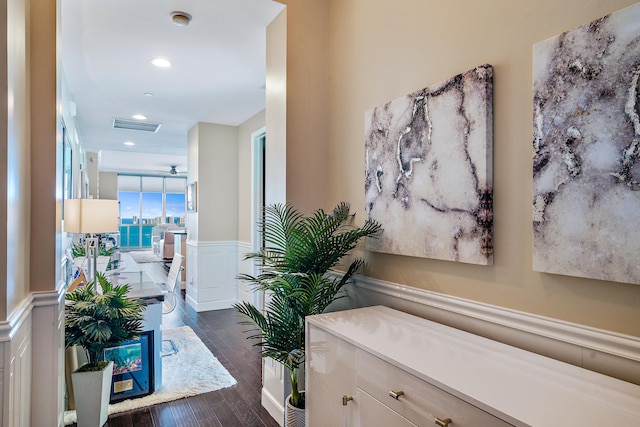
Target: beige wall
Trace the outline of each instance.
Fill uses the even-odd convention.
[[[118,189],[117,185],[118,181],[118,174],[114,172],[98,172],[98,198],[105,199],[118,200]]]
[[[30,107],[28,95],[27,52],[27,40],[26,9],[28,1],[14,1],[4,6],[2,20],[3,34],[7,42],[7,53],[0,58],[2,64],[0,73],[2,97],[8,101],[2,105],[2,117],[0,121],[3,150],[0,150],[0,170],[4,171],[0,176],[0,187],[3,195],[0,199],[0,223],[7,225],[2,235],[0,249],[0,279],[6,286],[0,286],[0,319],[5,319],[21,302],[29,293],[29,199],[22,196],[29,193],[29,121],[28,112]]]
[[[84,171],[87,175],[89,184],[88,191],[88,195],[84,195],[83,190],[78,191],[78,196],[81,197],[104,198],[99,195],[101,189],[99,181],[99,172],[98,168],[99,160],[99,154],[95,152],[88,152],[86,155],[86,167]],[[79,184],[80,190],[86,185],[83,181],[84,175],[81,170],[77,173],[80,177]]]
[[[532,44],[632,4],[634,0],[541,0],[526,2],[503,0],[444,2],[417,0],[328,0],[329,8],[328,133],[325,138],[328,143],[327,205],[332,205],[341,200],[349,201],[357,212],[357,221],[362,223],[364,208],[364,112],[376,106],[484,63],[494,65],[494,161],[495,265],[486,267],[426,259],[369,253],[366,275],[401,284],[640,337],[640,286],[532,272],[532,172]],[[301,180],[304,171],[287,168],[287,183]],[[296,158],[286,163],[308,161],[302,152],[296,152]],[[305,92],[295,94],[312,103]],[[288,137],[287,145],[300,142]]]
[[[270,25],[267,31],[269,57],[267,61],[267,132],[268,136],[267,167],[268,175],[280,177],[286,173],[286,200],[295,202],[297,208],[304,212],[310,212],[323,205],[326,199],[327,151],[327,80],[326,75],[328,60],[327,44],[328,12],[326,0],[296,1],[282,0],[287,7]],[[277,191],[275,198],[267,197],[267,203],[285,201],[277,198],[283,194]],[[286,171],[280,170],[274,165],[286,162]],[[278,152],[273,151],[274,145],[278,147]],[[282,51],[286,39],[286,51]],[[275,181],[269,179],[270,186]]]
[[[265,127],[265,110],[263,110],[241,124],[238,128],[238,234],[237,241],[245,243],[250,243],[252,230],[254,225],[251,218],[252,202],[252,169],[253,165],[252,136],[253,133]]]
[[[286,151],[287,147],[287,66],[287,9],[284,9],[272,22],[267,28],[266,89],[266,114],[265,118],[268,137],[268,142],[265,157],[265,180],[268,184],[265,189],[265,204],[281,203],[286,201],[286,183],[287,172],[286,167],[287,155]]]
[[[238,232],[238,127],[228,126],[200,122],[189,133],[188,148],[189,162],[192,154],[197,154],[195,160],[197,167],[192,171],[192,163],[189,164],[188,184],[197,180],[197,212],[188,214],[189,239],[200,241],[236,241]]]
[[[187,171],[188,169],[187,183],[197,182],[199,178],[199,147],[198,143],[199,135],[199,126],[196,125],[190,129],[187,136]],[[199,215],[198,212],[187,212],[186,221],[186,227],[188,231],[188,236],[187,240],[197,241],[199,237],[198,222]]]
[[[30,241],[29,259],[37,260],[30,269],[31,291],[45,291],[56,289],[56,279],[60,279],[61,235],[61,158],[59,154],[62,148],[59,106],[61,88],[58,70],[61,66],[59,52],[59,33],[57,24],[58,4],[49,0],[30,0],[29,5],[29,47],[28,66],[30,114],[30,149],[23,147],[30,155],[30,177],[23,196],[31,189],[30,228],[28,234]],[[24,201],[26,207],[30,202]]]

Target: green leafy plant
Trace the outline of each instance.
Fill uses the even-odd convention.
[[[136,338],[142,331],[142,312],[146,307],[141,300],[127,297],[129,285],[114,285],[103,275],[97,272],[96,279],[103,293],[97,292],[95,282],[91,281],[85,286],[79,287],[65,296],[65,347],[80,346],[88,353],[88,362],[80,370],[100,370],[108,363],[103,361],[104,348],[116,346],[122,342]]]
[[[72,243],[71,251],[74,258],[79,257],[84,257],[86,254],[86,249],[83,245],[75,244],[77,243]],[[107,249],[103,244],[98,247],[98,256],[110,256],[114,253],[117,248],[115,246]]]
[[[254,326],[248,339],[257,339],[256,346],[260,347],[262,356],[271,358],[283,364],[289,371],[292,390],[291,405],[304,409],[304,393],[298,389],[298,378],[299,368],[304,362],[305,316],[323,313],[332,302],[346,295],[342,292],[345,285],[352,281],[352,277],[363,264],[363,260],[358,258],[352,260],[343,275],[328,274],[357,244],[363,237],[377,237],[382,231],[381,226],[373,220],[367,220],[361,228],[352,226],[353,215],[349,203],[341,202],[329,214],[321,209],[306,217],[290,204],[276,204],[265,208],[264,220],[258,225],[266,246],[259,252],[247,254],[245,259],[254,259],[262,268],[259,276],[240,275],[239,279],[249,282],[257,290],[266,291],[269,296],[263,313],[247,301],[233,306],[249,319],[241,323]]]

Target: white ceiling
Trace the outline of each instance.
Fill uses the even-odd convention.
[[[283,8],[282,4],[267,0],[62,0],[62,60],[71,99],[76,105],[76,119],[81,140],[88,152],[100,152],[100,171],[159,173],[176,164],[181,172],[186,170],[187,133],[198,121],[235,126],[240,124],[263,109],[265,105],[265,89],[266,27]],[[112,128],[114,118],[132,119],[133,113],[148,116],[147,122],[162,123],[157,133]],[[183,11],[192,15],[191,25],[180,27],[172,24],[171,11]],[[173,62],[170,69],[159,69],[149,62],[155,57],[163,57]],[[135,146],[125,146],[124,141],[133,141]]]

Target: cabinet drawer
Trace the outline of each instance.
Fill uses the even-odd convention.
[[[361,390],[358,390],[356,395],[357,403],[355,406],[359,412],[357,418],[359,421],[358,427],[416,427],[416,425],[392,410]]]
[[[412,422],[419,426],[433,426],[436,417],[442,419],[451,418],[452,426],[463,427],[467,426],[500,427],[512,425],[445,391],[426,382],[401,369],[386,362],[358,348],[357,355],[357,386],[384,404]],[[402,395],[397,399],[390,396],[390,391],[398,392],[403,391]]]

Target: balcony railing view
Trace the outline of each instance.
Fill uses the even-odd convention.
[[[119,227],[121,243],[121,248],[151,248],[152,237],[152,232],[154,225],[124,224]]]
[[[152,240],[153,228],[157,225],[156,223],[148,224],[149,223],[141,224],[135,223],[137,224],[120,224],[119,228],[120,236],[120,249],[152,249]],[[184,228],[184,221],[176,220],[178,221],[173,221],[173,223]]]

